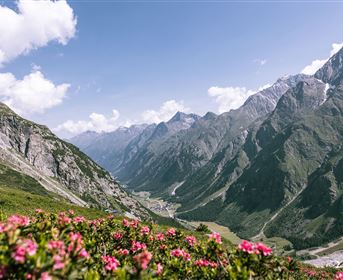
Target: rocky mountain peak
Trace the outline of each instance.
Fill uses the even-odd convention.
[[[343,48],[333,56],[326,62],[324,66],[315,73],[315,77],[318,79],[322,80],[322,81],[331,85],[337,85],[341,83],[343,79]]]
[[[297,75],[291,75],[280,78],[271,86],[262,90],[251,96],[246,100],[242,107],[240,107],[237,111],[243,112],[248,115],[250,119],[254,119],[260,117],[273,111],[275,108],[279,100],[287,91],[289,89],[296,86],[296,84],[308,78],[308,75],[299,74]]]
[[[166,135],[170,136],[171,135],[178,132],[178,131],[187,129],[191,127],[194,122],[200,119],[200,116],[199,116],[195,114],[188,114],[181,112],[177,112],[170,120],[166,122],[162,122],[158,124],[151,138],[152,139],[160,138]]]
[[[212,120],[216,118],[217,116],[215,113],[211,112],[207,112],[203,117],[204,120]]]
[[[282,120],[284,123],[286,116],[287,116],[293,119],[295,114],[299,112],[311,111],[319,106],[323,103],[326,98],[326,85],[321,81],[313,77],[309,77],[302,81],[298,82],[296,86],[291,88],[281,97],[275,110],[273,114],[279,114],[282,116]]]
[[[188,114],[178,111],[167,123],[169,124],[177,122],[184,122],[188,123],[193,122],[199,119],[200,117],[198,115],[194,114]]]

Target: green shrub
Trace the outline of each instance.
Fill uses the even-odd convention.
[[[311,274],[312,279],[324,279],[317,277],[317,271],[310,268],[301,268],[296,261],[276,257],[272,254],[272,250],[263,244],[244,241],[236,248],[228,248],[223,245],[219,234],[215,233],[196,237],[182,230],[171,228],[163,229],[155,224],[143,224],[136,220],[119,220],[112,216],[91,220],[75,215],[72,211],[55,214],[46,213],[41,210],[37,210],[37,214],[31,218],[17,215],[9,217],[6,222],[0,222],[0,279],[40,279],[44,280],[59,279],[189,279],[305,279]],[[335,270],[322,272],[328,279],[333,279]]]

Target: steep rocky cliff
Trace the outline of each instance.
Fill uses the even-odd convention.
[[[57,193],[70,201],[78,205],[101,208],[116,209],[123,212],[127,212],[139,217],[145,218],[149,216],[146,210],[135,200],[122,189],[113,179],[108,172],[100,167],[77,148],[71,144],[65,142],[56,137],[47,127],[33,123],[20,117],[12,111],[5,104],[0,103],[0,158],[1,162],[9,167],[34,178],[44,187],[48,190]]]

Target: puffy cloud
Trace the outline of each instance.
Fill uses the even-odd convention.
[[[188,112],[191,110],[183,104],[183,101],[179,102],[178,102],[174,100],[170,100],[163,103],[159,110],[147,110],[142,113],[142,118],[145,123],[159,123],[163,121],[167,121],[175,115],[178,111],[183,112]]]
[[[112,115],[108,117],[102,114],[97,113],[93,113],[89,115],[89,120],[86,121],[82,120],[77,121],[69,120],[59,125],[53,130],[56,132],[60,132],[64,131],[73,134],[78,134],[87,131],[104,132],[108,132],[113,131],[121,125],[127,126],[131,124],[130,122],[122,123],[119,122],[120,113],[114,109],[112,111]]]
[[[334,43],[333,45],[332,43],[332,48],[330,53],[330,57],[325,59],[317,59],[313,61],[312,62],[312,63],[304,68],[301,73],[309,75],[312,75],[316,73],[316,71],[320,69],[329,59],[331,57],[337,53],[343,46],[343,43]]]
[[[69,84],[54,85],[51,81],[47,80],[40,71],[35,71],[27,75],[21,80],[17,80],[15,76],[11,73],[0,73],[0,99],[17,113],[27,115],[33,113],[43,113],[45,110],[61,104],[70,86]]]
[[[51,41],[56,41],[61,44],[65,45],[75,34],[76,26],[76,20],[72,9],[65,0],[54,1],[46,0],[20,0],[16,2],[17,6],[17,12],[5,6],[0,6],[0,66],[22,54],[26,54],[32,50],[45,46]]]
[[[217,104],[218,102],[219,106],[218,111],[220,113],[226,112],[232,109],[236,109],[242,105],[249,96],[255,93],[255,91],[249,90],[244,87],[223,87],[225,88],[215,86],[210,88],[209,87],[208,92],[209,96],[214,97]]]

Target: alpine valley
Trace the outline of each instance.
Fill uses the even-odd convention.
[[[228,227],[242,238],[281,237],[290,241],[296,249],[322,245],[343,235],[343,88],[343,49],[337,53],[313,76],[300,74],[280,78],[271,86],[249,97],[240,108],[218,115],[210,112],[203,116],[179,112],[167,122],[147,125],[137,125],[126,128],[122,127],[111,133],[86,132],[69,140],[125,184],[129,190],[137,192],[145,191],[158,198],[180,205],[175,214],[178,219],[215,222]],[[39,168],[45,175],[47,182],[80,203],[109,204],[108,194],[125,195],[114,182],[110,188],[105,188],[103,182],[111,179],[108,174],[78,152],[75,148],[55,138],[47,129],[30,124],[8,112],[2,119],[7,125],[2,128],[3,147],[10,147],[18,152],[14,155],[19,162],[26,162],[22,166],[32,177]],[[92,190],[103,190],[105,194],[99,196],[95,194],[87,200],[82,196],[74,197],[76,193],[87,194],[87,187],[76,187],[74,182],[80,175],[95,186]],[[62,162],[72,162],[76,166],[68,172]],[[51,184],[51,176],[58,177],[58,183]],[[2,158],[10,157],[4,151]],[[81,165],[85,160],[91,165]]]

